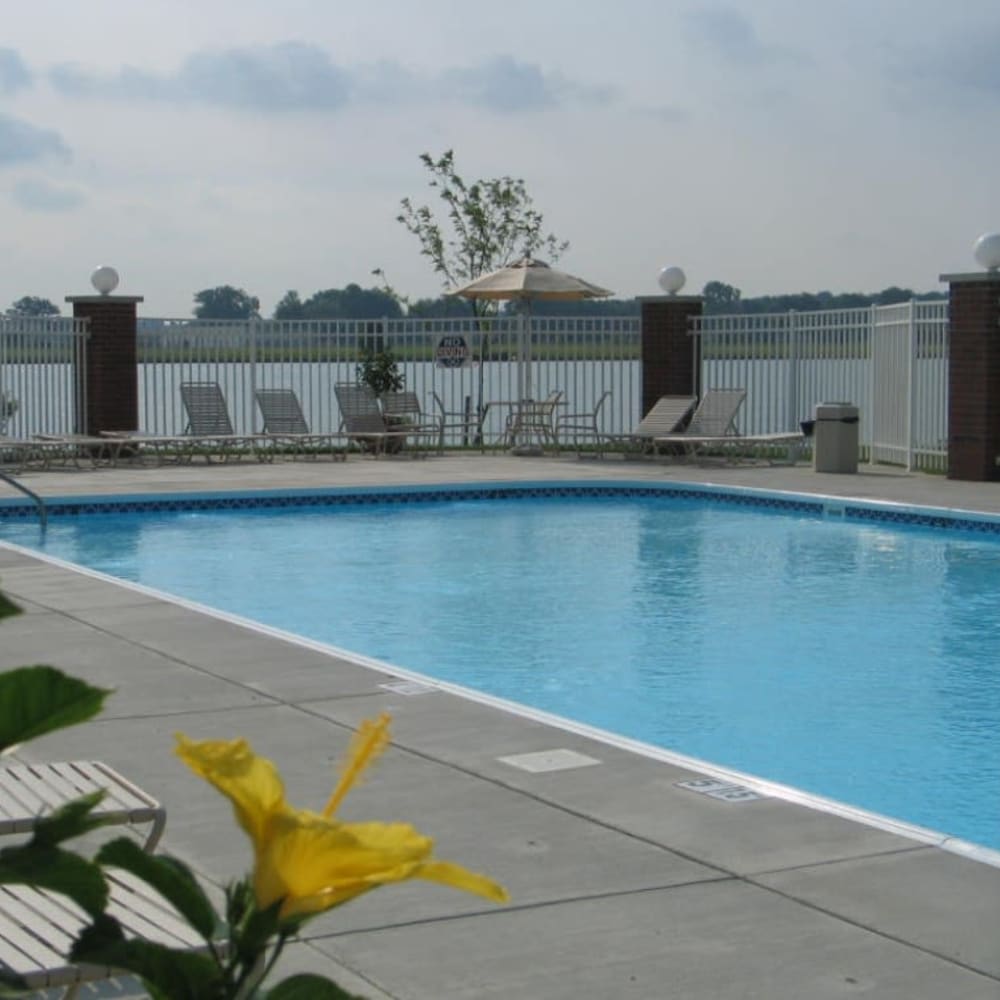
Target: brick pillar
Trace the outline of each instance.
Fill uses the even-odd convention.
[[[136,337],[137,326],[136,305],[144,299],[140,296],[85,295],[65,297],[67,302],[72,303],[74,318],[89,318],[89,336],[85,352],[86,358],[85,377],[77,388],[85,400],[85,425],[79,430],[94,436],[105,430],[138,430],[138,391]]]
[[[996,270],[966,274],[942,275],[941,280],[950,284],[949,332],[948,478],[975,481],[1000,480],[1000,467],[996,464],[1000,453],[1000,274]]]
[[[698,396],[700,391],[698,382],[700,366],[696,366],[696,353],[699,347],[698,338],[690,334],[688,318],[702,314],[703,300],[700,296],[667,295],[651,297],[640,297],[641,311],[642,413],[644,417],[662,395]]]

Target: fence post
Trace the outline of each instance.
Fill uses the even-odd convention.
[[[912,471],[914,464],[917,396],[916,387],[916,375],[917,371],[916,360],[917,343],[915,313],[915,301],[911,298],[908,304],[907,331],[907,375],[906,379],[907,391],[906,424],[906,471]]]
[[[789,362],[788,367],[788,377],[786,387],[786,411],[784,417],[784,427],[794,429],[798,427],[800,422],[799,395],[799,333],[798,314],[796,310],[789,310],[788,334],[789,338],[788,353]]]
[[[646,415],[658,399],[663,395],[700,396],[700,338],[692,334],[689,320],[702,314],[703,298],[698,296],[663,295],[659,296],[640,297],[641,309],[641,417]]]
[[[940,280],[949,282],[948,478],[975,481],[994,481],[1000,479],[1000,467],[997,463],[1000,452],[1000,271],[995,269],[984,272],[940,275]]]
[[[83,373],[78,370],[78,393],[86,400],[81,433],[96,435],[105,430],[138,430],[137,321],[136,307],[143,296],[94,295],[66,296],[65,301],[72,304],[74,318],[89,320],[89,333],[84,350],[85,361]]]

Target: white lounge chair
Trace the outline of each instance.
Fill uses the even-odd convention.
[[[598,448],[599,454],[603,454],[604,446],[609,445],[623,447],[628,452],[643,454],[655,453],[657,449],[655,442],[658,437],[676,432],[695,406],[695,397],[666,395],[658,399],[632,432],[625,434],[603,434],[599,437]]]
[[[103,789],[106,795],[92,813],[109,823],[152,824],[142,848],[151,852],[158,843],[166,821],[165,811],[159,802],[104,763],[97,761],[72,761],[35,764],[6,763],[0,766],[0,836],[30,832],[36,824],[39,817],[72,799]]]
[[[20,884],[4,884],[0,886],[0,969],[20,975],[33,990],[65,986],[64,1000],[74,997],[80,984],[113,978],[122,974],[110,967],[73,963],[66,957],[78,932],[92,919],[65,895]],[[40,817],[78,796],[103,788],[107,794],[92,813],[108,823],[151,824],[143,848],[151,851],[158,841],[165,822],[165,812],[160,803],[102,762],[79,762],[0,765],[0,834],[29,834]],[[170,947],[196,951],[208,950],[204,940],[159,893],[127,872],[117,869],[104,869],[110,892],[107,912],[119,921],[127,937],[138,937]]]
[[[263,435],[272,439],[275,446],[292,448],[294,453],[315,457],[320,451],[329,451],[332,460],[346,459],[346,441],[341,433],[315,433],[310,430],[297,395],[294,390],[285,388],[270,388],[255,390],[255,398],[263,418]],[[338,441],[342,447],[335,446]]]
[[[416,393],[408,390],[386,391],[378,398],[387,430],[403,432],[408,436],[434,440],[439,452],[443,452],[443,418],[430,415],[424,413]]]
[[[181,382],[180,393],[188,421],[185,432],[192,444],[192,453],[200,451],[209,462],[213,454],[220,455],[224,461],[233,456],[238,457],[247,453],[263,461],[271,457],[268,446],[272,443],[266,436],[236,433],[229,414],[225,398],[217,382],[205,381]]]
[[[333,389],[341,412],[340,430],[348,440],[362,451],[371,453],[376,458],[391,450],[399,450],[408,436],[405,430],[391,428],[387,423],[377,397],[368,385],[361,383],[337,383]]]
[[[764,449],[780,450],[783,446],[790,455],[795,451],[796,444],[805,440],[801,432],[743,435],[738,432],[736,417],[746,398],[746,389],[712,389],[706,391],[683,432],[659,436],[654,439],[657,447],[676,447],[689,459],[708,452],[717,453],[723,457],[730,458]]]

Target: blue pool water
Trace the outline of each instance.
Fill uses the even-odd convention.
[[[1000,537],[772,511],[677,497],[607,498],[594,497],[351,505],[335,507],[99,514],[53,518],[43,542],[31,521],[0,523],[0,538],[300,634],[593,725],[997,848],[1000,840]]]

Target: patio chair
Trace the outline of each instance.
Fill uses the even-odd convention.
[[[432,391],[432,395],[438,415],[440,431],[439,452],[443,451],[445,438],[449,432],[459,434],[462,445],[478,445],[481,451],[485,453],[485,442],[483,427],[488,406],[481,411],[471,408],[461,411],[447,410],[444,401],[437,391]]]
[[[605,444],[622,446],[627,454],[655,454],[658,450],[655,442],[658,437],[677,432],[694,407],[696,401],[694,397],[666,395],[659,398],[648,412],[640,421],[632,432],[624,434],[602,434],[598,441],[598,455],[603,456]]]
[[[268,456],[260,446],[268,441],[260,436],[252,434],[237,434],[231,421],[225,398],[217,381],[190,381],[181,383],[180,392],[188,423],[184,431],[195,448],[200,449],[208,462],[213,454],[221,454],[224,461],[233,456],[238,457],[247,452],[263,461]]]
[[[407,436],[413,435],[418,438],[433,438],[437,445],[439,452],[443,452],[443,428],[441,419],[424,414],[416,393],[408,390],[383,392],[379,399],[387,430],[404,430]]]
[[[538,445],[551,444],[555,446],[557,442],[554,429],[554,413],[562,398],[564,391],[556,389],[551,391],[544,400],[522,400],[515,405],[508,416],[506,424],[505,439],[508,445],[530,444],[532,437],[537,440]]]
[[[103,788],[107,794],[92,813],[109,824],[151,823],[143,848],[149,852],[156,845],[165,824],[165,812],[160,803],[102,762],[77,761],[34,764],[8,764],[0,767],[0,834],[30,834],[40,816],[81,795]],[[26,885],[9,883],[0,886],[0,969],[22,976],[32,990],[65,987],[64,1000],[74,997],[80,984],[116,977],[121,974],[111,967],[75,964],[66,957],[78,932],[91,921],[88,915],[64,895]],[[176,910],[147,884],[120,869],[104,869],[109,889],[108,912],[118,919],[127,937],[138,937],[170,947],[194,951],[207,951],[205,940],[179,916]]]
[[[598,447],[601,437],[599,423],[601,410],[611,395],[611,390],[605,390],[601,395],[590,412],[560,413],[556,415],[553,433],[558,445],[569,439],[573,440],[579,453],[581,443],[588,441],[593,442],[594,446]]]
[[[335,394],[341,414],[340,431],[349,443],[377,458],[391,449],[398,450],[405,441],[406,432],[392,430],[388,427],[377,397],[369,386],[362,383],[337,383],[334,388]]]
[[[310,455],[314,457],[323,449],[328,448],[332,459],[346,460],[346,450],[334,447],[334,441],[344,441],[340,433],[314,433],[310,431],[295,390],[283,388],[255,389],[255,398],[263,419],[263,435],[272,438],[275,445],[292,448],[294,454]]]

